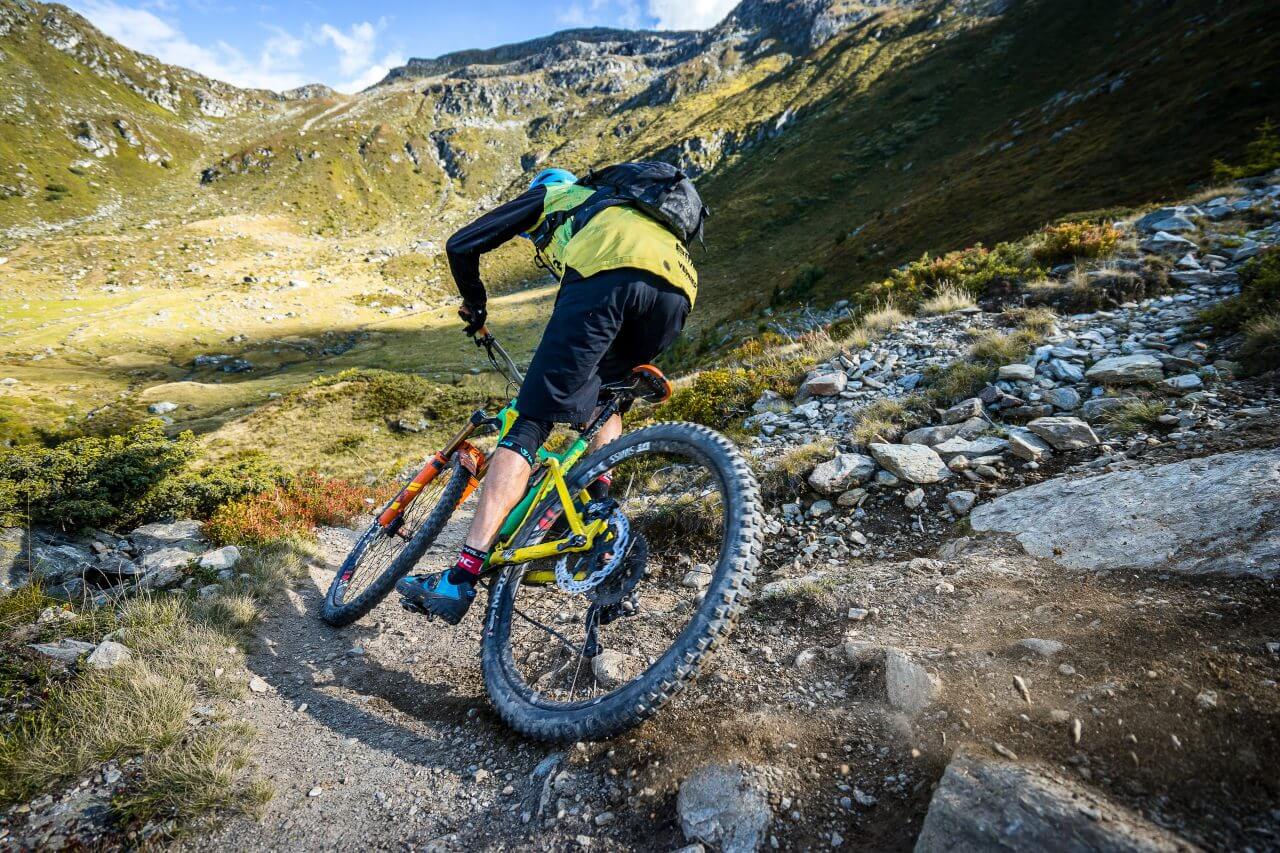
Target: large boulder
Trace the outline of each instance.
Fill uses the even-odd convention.
[[[1158,231],[1153,235],[1141,241],[1138,245],[1142,250],[1153,253],[1176,257],[1181,255],[1188,251],[1196,251],[1198,247],[1196,243],[1178,235],[1164,231]]]
[[[1009,448],[1009,441],[995,436],[981,436],[971,440],[958,437],[950,439],[934,446],[934,450],[942,459],[947,460],[958,455],[962,455],[972,458],[1004,453]]]
[[[1086,372],[1085,377],[1094,383],[1113,385],[1124,385],[1145,382],[1159,382],[1163,377],[1163,368],[1161,363],[1156,357],[1146,354],[1137,354],[1124,356],[1116,356],[1103,359],[1092,365]]]
[[[934,446],[955,437],[972,438],[985,432],[991,428],[990,423],[983,418],[971,418],[961,423],[927,426],[913,429],[904,436],[902,443],[907,444],[918,444]]]
[[[137,527],[129,536],[136,550],[141,553],[169,548],[176,548],[199,554],[204,551],[207,546],[201,531],[201,523],[195,520],[186,519],[170,522],[157,522]]]
[[[1021,428],[1011,428],[1008,432],[1009,449],[1012,454],[1027,461],[1037,462],[1051,454],[1050,446],[1029,430]]]
[[[30,648],[42,655],[67,664],[74,664],[84,655],[91,652],[95,649],[95,644],[71,639],[62,639],[51,643],[31,644]]]
[[[1127,396],[1123,397],[1097,397],[1084,402],[1081,408],[1081,413],[1086,420],[1093,421],[1098,419],[1108,412],[1117,410],[1137,401],[1138,397]]]
[[[740,766],[731,764],[710,764],[699,768],[681,784],[676,802],[683,832],[689,841],[703,843],[726,853],[753,853],[761,846],[772,817],[767,791],[753,775]]]
[[[872,443],[869,447],[871,454],[880,465],[901,479],[918,484],[925,484],[939,482],[949,477],[951,473],[937,452],[928,446],[915,444],[911,445],[876,443]]]
[[[220,548],[208,551],[201,555],[199,561],[200,568],[216,572],[232,569],[238,564],[241,558],[241,553],[238,547],[234,545],[228,545]]]
[[[954,755],[934,792],[914,853],[986,853],[993,851],[1051,850],[1066,853],[1172,853],[1198,849],[1136,814],[1106,800],[1098,794],[1047,770],[986,758],[962,748]]]
[[[0,530],[0,588],[14,588],[24,585],[33,575],[47,586],[53,586],[80,575],[94,566],[96,559],[92,551],[82,543],[56,533],[14,527]]]
[[[799,391],[799,396],[803,398],[813,396],[834,396],[845,390],[847,383],[847,376],[843,371],[831,370],[817,373],[805,380]]]
[[[841,453],[833,459],[818,465],[809,475],[808,482],[817,491],[823,494],[838,494],[867,481],[873,476],[877,468],[877,462],[870,457],[856,453]]]
[[[1061,451],[1081,449],[1097,445],[1100,441],[1089,424],[1078,418],[1066,416],[1040,417],[1029,422],[1027,428],[1055,449]]]
[[[127,647],[118,642],[110,640],[104,640],[90,653],[86,661],[87,665],[96,669],[109,669],[126,663],[132,660],[132,653]]]
[[[1166,206],[1146,214],[1138,219],[1134,224],[1135,229],[1141,234],[1153,234],[1161,230],[1169,230],[1163,228],[1161,224],[1177,218],[1186,218],[1185,213],[1189,209],[1181,206]]]
[[[1052,479],[1009,493],[975,508],[969,517],[973,530],[1012,533],[1027,552],[1081,570],[1134,569],[1274,577],[1280,572],[1280,448],[1227,453],[1138,470],[1115,472],[1082,479]]]

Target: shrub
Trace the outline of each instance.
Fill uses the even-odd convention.
[[[1274,313],[1249,321],[1245,327],[1245,338],[1240,349],[1239,356],[1247,374],[1257,374],[1280,369],[1280,313]]]
[[[1277,136],[1275,124],[1268,118],[1257,129],[1258,137],[1246,145],[1244,162],[1236,166],[1231,166],[1220,160],[1215,160],[1213,167],[1214,178],[1220,180],[1233,180],[1268,173],[1280,167],[1280,136]]]
[[[146,517],[158,517],[166,515],[204,519],[209,517],[223,504],[288,483],[288,477],[280,466],[261,453],[253,454],[219,463],[202,469],[182,472],[163,481],[147,497]]]
[[[365,417],[381,418],[397,414],[411,407],[423,407],[430,400],[442,394],[449,394],[447,390],[420,376],[377,369],[350,368],[333,375],[319,378],[312,383],[319,386],[330,386],[342,383],[351,383],[359,396]]]
[[[31,521],[66,528],[111,526],[136,520],[143,513],[147,495],[170,475],[182,469],[196,453],[196,439],[187,431],[173,439],[164,434],[162,422],[154,418],[118,435],[103,437],[88,436],[69,440],[52,447],[28,445],[0,451],[0,516],[12,517],[30,512]]]
[[[1232,333],[1244,327],[1250,318],[1264,317],[1280,311],[1280,250],[1272,249],[1248,261],[1239,271],[1241,291],[1238,295],[1215,305],[1201,313],[1200,320],[1213,325],[1220,333]]]
[[[1113,255],[1122,233],[1107,223],[1075,222],[1066,222],[1044,228],[1032,238],[1030,254],[1037,263],[1047,266],[1054,266],[1080,259],[1095,259]]]
[[[789,286],[784,288],[776,287],[772,295],[771,303],[776,305],[803,300],[813,291],[818,281],[827,273],[822,266],[806,264],[800,267]]]
[[[751,362],[763,356],[770,351],[790,343],[787,338],[773,331],[766,331],[758,335],[748,338],[728,353],[726,360],[732,364],[741,364]]]
[[[299,537],[308,537],[316,525],[341,525],[368,508],[366,500],[372,498],[371,490],[340,479],[329,478],[310,472],[292,480],[287,486],[278,486],[221,506],[212,516],[205,527],[206,534],[216,543],[258,547],[265,547],[281,540]]]
[[[1028,257],[1025,251],[1013,244],[1001,243],[989,250],[980,244],[935,258],[926,253],[919,260],[907,264],[891,273],[889,277],[867,289],[870,299],[899,298],[905,305],[914,305],[948,285],[974,297],[980,296],[995,289],[1007,289],[1024,279],[1042,276],[1043,272]]]
[[[674,420],[685,420],[720,428],[747,413],[763,391],[772,390],[785,396],[794,394],[797,386],[795,366],[784,363],[765,367],[745,368],[720,368],[703,371],[695,376],[691,383],[675,391],[670,399],[661,409],[662,416]]]
[[[944,282],[935,291],[933,295],[921,303],[920,312],[927,315],[943,315],[964,309],[976,307],[972,294],[952,282]]]

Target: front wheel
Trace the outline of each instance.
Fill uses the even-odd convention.
[[[452,464],[427,485],[390,527],[383,527],[375,519],[356,542],[332,581],[323,604],[321,614],[324,621],[336,627],[348,625],[366,614],[391,591],[398,580],[410,571],[443,529],[461,501],[473,476],[456,455]]]
[[[742,611],[761,551],[763,518],[756,481],[745,459],[725,436],[705,427],[683,423],[661,423],[627,434],[574,465],[569,485],[575,495],[606,471],[613,470],[612,505],[596,505],[596,511],[608,514],[616,539],[582,555],[569,555],[557,582],[538,584],[529,581],[554,574],[554,562],[508,566],[499,574],[491,595],[481,657],[487,691],[504,722],[527,736],[550,741],[597,740],[614,736],[649,718],[696,677],[707,655],[729,634]],[[531,523],[516,536],[515,546],[535,544],[545,536],[546,524]]]

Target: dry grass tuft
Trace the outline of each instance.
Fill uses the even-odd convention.
[[[778,457],[769,461],[766,467],[757,467],[757,474],[762,493],[767,500],[775,502],[803,494],[807,490],[806,479],[815,466],[832,458],[836,450],[834,439],[824,436],[819,440],[790,448]]]
[[[953,282],[948,281],[939,286],[932,297],[922,302],[919,307],[920,313],[927,315],[942,315],[965,309],[976,307],[976,303],[971,294]]]
[[[927,401],[918,394],[900,398],[882,398],[858,411],[858,422],[850,435],[856,443],[865,445],[875,442],[893,442],[904,432],[927,421],[930,414]]]
[[[1002,312],[1001,319],[1006,325],[1015,326],[1042,337],[1050,334],[1055,330],[1057,322],[1057,314],[1047,307],[1024,307],[1008,309]]]
[[[1100,421],[1116,434],[1127,435],[1153,431],[1157,425],[1157,419],[1166,412],[1166,404],[1157,400],[1136,400],[1102,414]]]
[[[133,652],[133,659],[110,670],[67,671],[31,660],[16,679],[5,670],[3,690],[18,690],[32,701],[0,734],[0,801],[23,800],[88,772],[106,759],[147,756],[138,776],[127,780],[127,788],[113,805],[118,817],[127,821],[176,820],[180,823],[217,809],[254,813],[271,792],[247,767],[252,733],[247,727],[209,724],[193,729],[190,722],[194,706],[241,695],[245,679],[224,674],[244,672],[244,657],[238,646],[258,617],[258,600],[252,592],[273,593],[297,576],[309,554],[304,546],[282,541],[250,554],[243,566],[253,579],[245,592],[199,600],[172,595],[124,599],[114,608],[80,611],[77,619],[55,623],[43,633],[98,641],[106,630],[119,630],[119,640]],[[22,641],[16,638],[49,602],[35,587],[0,598],[0,650],[7,654]]]
[[[907,321],[910,317],[895,306],[891,299],[886,301],[878,307],[862,316],[860,326],[870,333],[877,334],[882,334]]]
[[[1280,313],[1274,313],[1248,321],[1244,328],[1244,340],[1239,351],[1240,360],[1249,374],[1257,374],[1280,369]]]
[[[253,730],[245,724],[226,724],[193,730],[168,746],[147,757],[143,765],[139,787],[118,798],[113,805],[124,818],[140,821],[167,819],[186,821],[216,810],[258,815],[272,794],[270,787],[245,773],[249,758],[248,746],[253,738]]]

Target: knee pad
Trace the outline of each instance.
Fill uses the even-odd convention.
[[[547,441],[552,429],[552,423],[528,417],[524,415],[519,415],[505,436],[498,442],[498,446],[518,452],[531,467],[535,464],[537,451]]]

